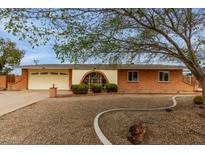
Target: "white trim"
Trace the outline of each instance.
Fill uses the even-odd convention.
[[[170,82],[170,71],[162,71],[158,71],[158,82],[162,83],[166,83]],[[168,81],[160,81],[160,74],[161,72],[164,73],[168,73]]]

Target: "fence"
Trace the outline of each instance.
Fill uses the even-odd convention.
[[[7,88],[7,84],[10,83],[14,83],[15,81],[15,75],[11,74],[7,75],[0,75],[0,90],[5,90]]]

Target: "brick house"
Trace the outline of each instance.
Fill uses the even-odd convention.
[[[37,65],[29,65],[19,66],[22,70],[22,75],[13,83],[8,83],[7,90],[46,90],[50,88],[53,84],[60,90],[70,90],[71,84],[77,84],[84,83],[89,85],[96,83],[104,85],[107,83],[113,83],[117,84],[120,92],[127,92],[150,93],[159,93],[182,92],[191,92],[196,91],[197,87],[196,83],[193,79],[187,80],[183,75],[183,66],[162,65],[146,64],[147,65],[139,64],[124,64],[120,65],[98,64],[41,64]]]

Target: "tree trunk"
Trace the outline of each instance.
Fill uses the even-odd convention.
[[[202,113],[200,113],[201,116],[205,118],[205,79],[202,83],[201,81],[202,94],[203,100],[203,109]]]
[[[202,90],[203,102],[204,112],[203,110],[205,116],[205,82],[202,82],[204,83],[200,86],[202,86]]]

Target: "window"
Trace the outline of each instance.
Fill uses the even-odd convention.
[[[136,71],[129,71],[128,74],[128,82],[137,82],[138,80],[138,72]]]
[[[60,75],[67,75],[67,73],[64,73],[60,72]]]
[[[168,82],[169,80],[169,71],[160,71],[159,74],[159,81],[162,82]]]
[[[51,75],[58,75],[58,72],[50,72]]]
[[[44,75],[48,75],[48,72],[42,72],[39,74]]]
[[[38,75],[40,73],[36,72],[35,73],[31,73],[31,75]]]
[[[99,84],[103,86],[104,88],[107,82],[108,84],[108,82],[104,75],[99,72],[92,72],[88,74],[84,77],[84,78],[82,82],[83,83],[87,84],[89,87],[90,90],[92,84]]]

